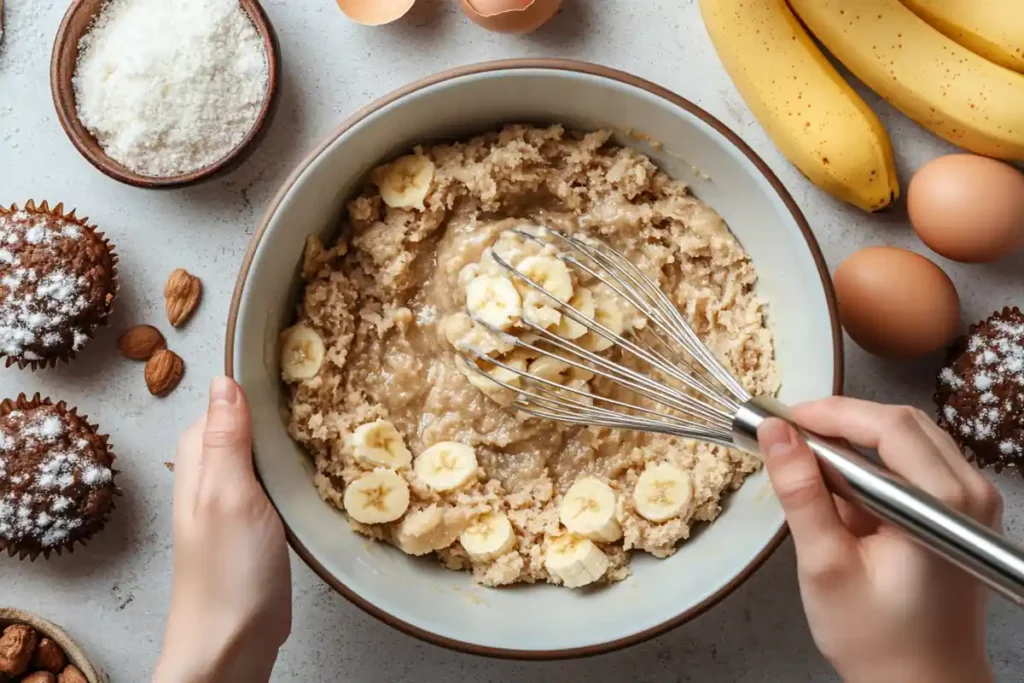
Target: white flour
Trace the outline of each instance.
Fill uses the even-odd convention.
[[[109,156],[141,175],[160,177],[174,176],[208,167],[228,154],[253,129],[268,88],[268,60],[262,39],[236,0],[109,0],[89,33],[82,39],[74,83],[79,119],[95,136]]]

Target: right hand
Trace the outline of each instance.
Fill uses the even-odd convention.
[[[801,594],[811,631],[818,647],[847,683],[984,683],[993,681],[984,643],[987,590],[978,581],[913,541],[907,535],[828,493],[815,457],[789,424],[775,419],[766,421],[757,432],[770,479],[784,509],[795,544]],[[954,508],[995,529],[1001,524],[1002,500],[996,489],[965,459],[953,440],[920,410],[836,397],[798,406],[792,414],[798,424],[821,435],[844,438],[857,445],[877,450],[884,463],[894,472]]]

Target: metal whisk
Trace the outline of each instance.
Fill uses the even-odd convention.
[[[471,348],[460,351],[468,366],[514,394],[514,407],[531,415],[566,423],[670,434],[734,448],[759,456],[756,430],[767,418],[781,418],[795,425],[785,405],[770,396],[752,397],[705,345],[662,289],[622,254],[597,239],[544,228],[536,232],[511,229],[516,238],[555,248],[556,257],[582,277],[597,280],[634,309],[646,324],[620,334],[558,298],[495,252],[492,259],[515,280],[543,297],[562,314],[619,349],[618,363],[523,317],[524,335],[512,336],[470,313],[474,321],[509,343],[537,357],[547,357],[599,377],[628,392],[616,391],[612,397],[549,380]],[[832,492],[860,505],[966,571],[1018,605],[1024,606],[1024,549],[916,487],[842,441],[800,431],[821,465]],[[502,381],[478,366],[480,360],[515,374],[516,381]]]

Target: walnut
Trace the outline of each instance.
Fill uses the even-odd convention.
[[[57,678],[57,683],[88,683],[88,681],[82,672],[78,668],[73,665],[68,665],[64,670]]]
[[[57,674],[61,672],[65,667],[67,663],[67,659],[64,652],[55,642],[48,638],[44,637],[39,643],[32,661],[32,668]]]
[[[39,671],[22,678],[20,683],[56,683],[57,680],[54,675],[48,671]]]
[[[27,669],[36,647],[38,640],[38,634],[30,627],[26,625],[13,625],[7,627],[0,638],[0,674],[5,674],[11,676],[17,676],[23,674]]]

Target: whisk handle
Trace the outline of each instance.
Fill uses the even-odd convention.
[[[802,434],[822,465],[822,472],[831,490],[845,499],[860,504],[881,519],[899,528],[923,545],[971,574],[995,591],[1019,605],[1024,607],[1024,547],[991,530],[968,516],[954,510],[862,454],[845,441],[818,436],[801,429]],[[781,418],[795,425],[787,406],[773,398],[762,396],[749,401],[738,411],[733,424],[734,438],[738,447],[751,454],[760,455],[756,433],[759,425],[769,418]]]

